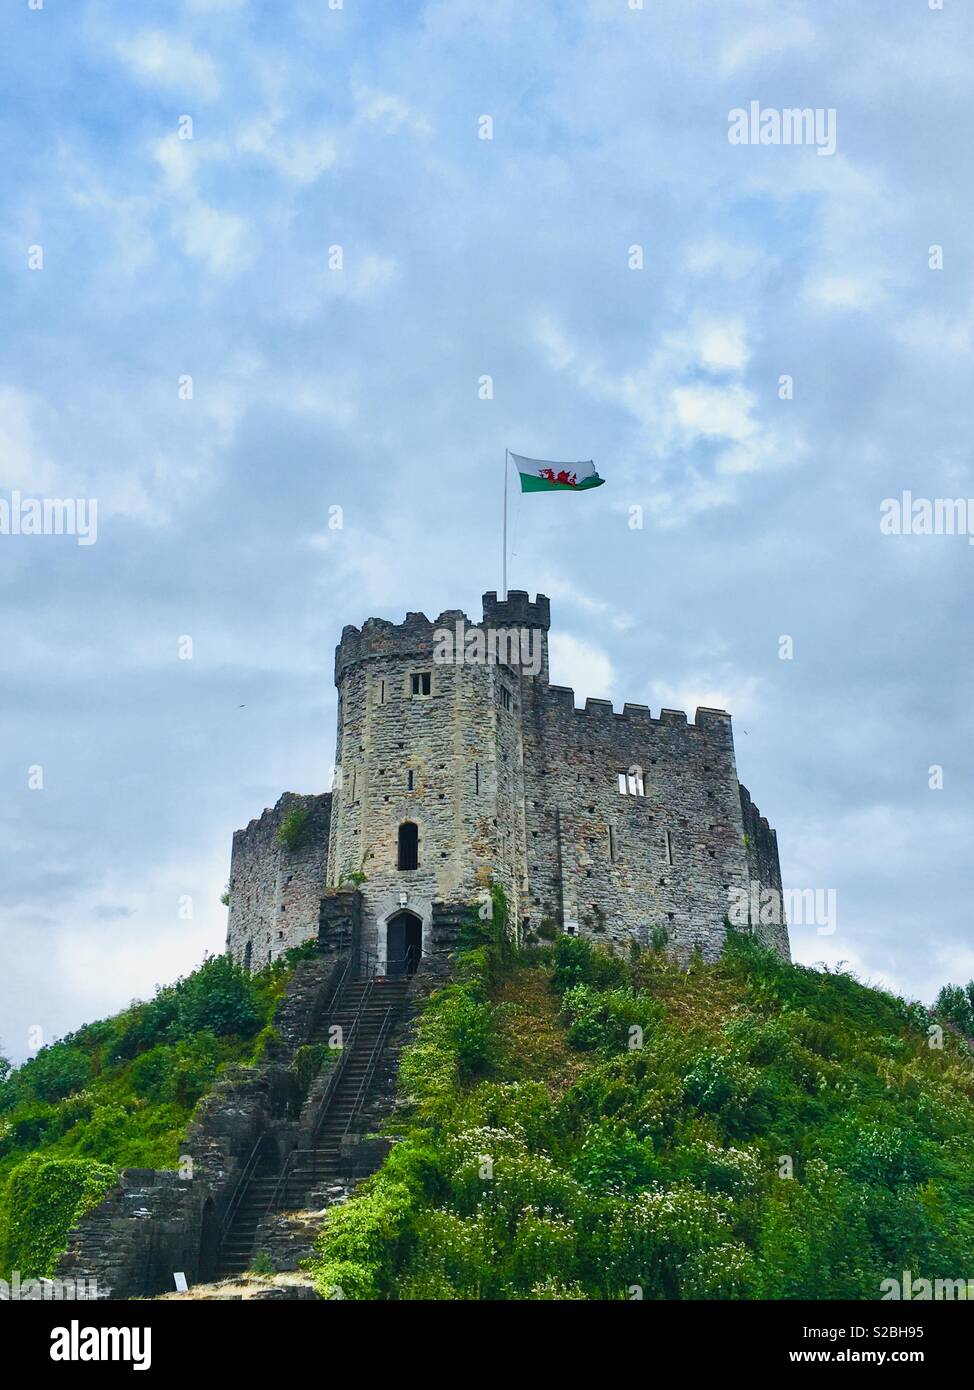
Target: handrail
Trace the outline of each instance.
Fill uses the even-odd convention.
[[[363,972],[365,984],[353,1018],[345,1033],[340,1057],[328,1077],[316,1104],[313,1122],[310,1129],[313,1147],[309,1149],[293,1148],[285,1160],[266,1209],[266,1213],[276,1210],[286,1195],[291,1176],[299,1158],[310,1154],[312,1158],[312,1182],[316,1176],[318,1150],[315,1141],[327,1115],[332,1097],[359,1035],[363,1013],[374,993],[377,977],[374,969],[368,969],[369,963],[378,958],[372,953],[363,953],[362,960],[366,968]],[[374,1042],[342,1136],[347,1137],[353,1122],[358,1116],[369,1090],[393,1022],[404,1001],[399,1001],[387,1007]],[[387,966],[403,964],[402,974],[395,973],[392,978],[407,978],[419,953],[412,949],[402,957],[387,962]],[[332,1005],[338,993],[337,989],[332,997]]]
[[[355,951],[350,951],[343,967],[337,983],[332,990],[327,1002],[319,1012],[327,1014],[331,1012],[344,989],[346,981],[353,966],[356,962]]]
[[[229,1234],[235,1216],[246,1189],[261,1157],[261,1153],[270,1137],[265,1133],[258,1138],[237,1181],[222,1220],[219,1237],[219,1246],[221,1249]]]
[[[353,1122],[357,1118],[371,1083],[379,1057],[384,1047],[394,1006],[390,1005],[387,1009],[372,1049],[364,1072],[353,1102],[343,1133],[343,1138],[348,1136]]]
[[[316,1104],[314,1119],[311,1129],[312,1139],[316,1138],[327,1111],[331,1096],[351,1054],[363,1011],[374,986],[374,977],[369,976],[351,1023],[345,1033],[340,1057],[328,1077]],[[295,1148],[291,1150],[282,1168],[270,1197],[266,1211],[276,1210],[279,1202],[286,1192],[297,1153],[302,1151]],[[344,988],[344,986],[354,955],[346,965],[336,990],[332,994],[328,1009],[330,1013]]]
[[[376,1068],[384,1050],[393,1020],[403,1007],[404,999],[389,1004],[373,1046],[357,1092],[342,1137],[347,1137],[369,1093]],[[403,962],[408,966],[412,957],[408,952]]]

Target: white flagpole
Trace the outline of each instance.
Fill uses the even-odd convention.
[[[506,601],[507,593],[507,487],[509,460],[509,450],[505,448],[504,475],[503,527],[503,553],[502,576],[502,599]]]

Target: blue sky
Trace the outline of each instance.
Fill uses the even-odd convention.
[[[510,584],[552,597],[553,678],[587,695],[682,708],[721,704],[734,714],[740,776],[777,829],[786,884],[837,890],[836,934],[792,933],[797,959],[837,963],[927,1001],[943,982],[974,976],[971,928],[970,547],[963,536],[881,536],[879,503],[888,496],[972,497],[971,11],[958,0],[709,4],[670,0],[519,4],[487,0],[403,4],[177,0],[149,7],[112,0],[10,0],[0,19],[2,206],[0,221],[0,493],[98,498],[98,543],[61,536],[0,536],[3,619],[0,764],[0,1039],[12,1056],[148,993],[223,945],[230,835],[283,792],[327,789],[334,737],[333,648],[343,623],[460,606],[476,616],[481,592],[499,585],[503,448],[559,459],[594,457],[608,485],[589,495],[513,498]],[[728,112],[749,104],[835,109],[837,149],[729,144]],[[43,247],[43,270],[28,270],[29,247]],[[943,246],[943,270],[929,269],[930,246]]]

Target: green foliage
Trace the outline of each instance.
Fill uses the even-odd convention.
[[[341,1050],[337,1048],[331,1048],[326,1044],[310,1044],[299,1048],[295,1051],[291,1065],[301,1096],[306,1098],[312,1084],[323,1070],[336,1066]]]
[[[196,972],[180,984],[178,1004],[178,1031],[182,1035],[206,1029],[218,1036],[233,1035],[248,1037],[255,1033],[263,1020],[251,977],[226,954],[208,959]]]
[[[271,1275],[275,1272],[273,1262],[268,1252],[264,1251],[257,1251],[254,1255],[251,1261],[249,1273],[259,1275]]]
[[[310,818],[310,811],[306,808],[295,808],[284,815],[278,828],[276,837],[279,844],[290,852],[296,851],[302,844],[306,835]]]
[[[614,1052],[633,1043],[642,1046],[645,1036],[664,1013],[646,994],[638,994],[628,986],[600,989],[584,984],[578,984],[566,990],[561,1001],[569,1024],[567,1039],[571,1046],[584,1050],[606,1049]]]
[[[317,949],[312,942],[290,952],[257,974],[248,974],[224,956],[206,959],[199,970],[112,1018],[83,1027],[0,1078],[0,1278],[11,1269],[10,1258],[48,1259],[50,1241],[63,1241],[74,1192],[81,1204],[107,1174],[121,1167],[174,1167],[196,1104],[211,1087],[223,1066],[248,1061],[275,1036],[270,1022],[294,965]],[[33,1185],[38,1171],[48,1174],[53,1184],[50,1211]],[[28,1201],[26,1224],[10,1204]],[[32,1245],[35,1224],[39,1245]]]
[[[475,917],[465,931],[453,981],[431,996],[401,1064],[398,1139],[380,1172],[327,1220],[312,1267],[319,1289],[368,1299],[627,1299],[636,1285],[648,1299],[877,1299],[881,1281],[908,1268],[916,1278],[949,1277],[974,1265],[974,1059],[952,1032],[941,1050],[929,1047],[925,1009],[863,985],[847,973],[810,970],[785,962],[749,937],[731,934],[721,963],[681,969],[660,949],[619,955],[566,934],[547,947],[515,953],[487,922]],[[535,1050],[557,1062],[558,1079],[533,1069]]]
[[[933,1007],[934,1014],[957,1027],[968,1038],[974,1040],[974,979],[964,987],[950,985],[944,986],[940,991]]]
[[[68,1232],[88,1209],[98,1203],[115,1182],[115,1168],[91,1160],[77,1159],[52,1159],[37,1153],[15,1167],[7,1179],[0,1206],[0,1268],[6,1271],[19,1270],[22,1279],[52,1275],[59,1256],[65,1247]]]

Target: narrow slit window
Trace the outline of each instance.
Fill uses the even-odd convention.
[[[475,765],[475,794],[479,795],[480,789],[480,776],[479,761]]]
[[[673,862],[672,845],[671,834],[667,829],[664,833],[665,841],[666,863],[672,865]]]
[[[385,703],[385,680],[380,680],[379,701],[380,705]]]
[[[413,696],[429,696],[431,692],[431,672],[418,672],[411,675],[411,688]]]
[[[416,824],[411,822],[405,822],[399,826],[398,839],[398,849],[397,866],[400,871],[418,868],[418,828]]]
[[[407,790],[412,791],[414,788],[414,773],[411,768],[407,773]]]
[[[616,863],[617,850],[615,832],[611,824],[608,828],[608,838],[609,858],[612,863]]]
[[[503,710],[510,711],[512,707],[512,694],[510,689],[503,685],[500,688],[501,703]]]

